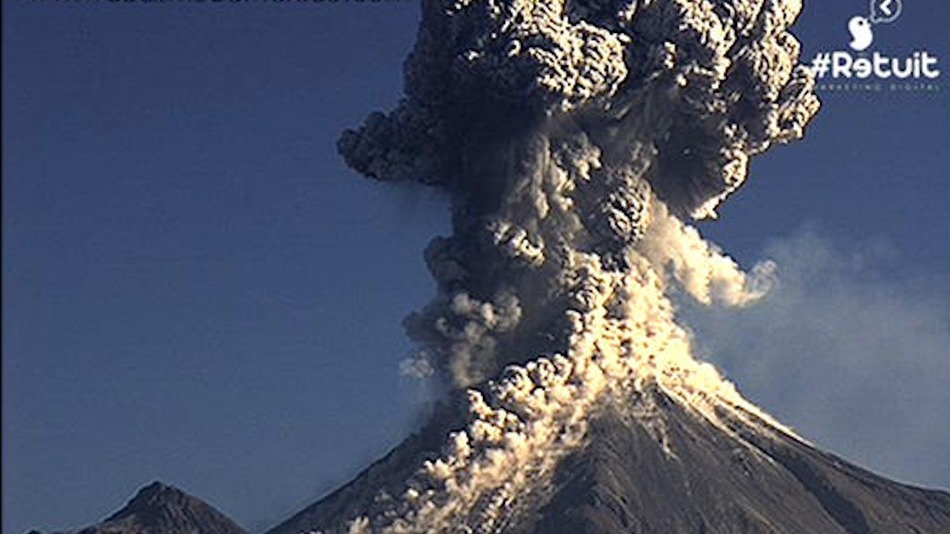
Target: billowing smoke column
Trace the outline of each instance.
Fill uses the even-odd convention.
[[[373,510],[362,510],[348,526],[355,532],[493,532],[518,505],[516,497],[547,475],[559,457],[583,441],[586,417],[603,399],[628,397],[650,383],[716,423],[715,408],[730,407],[738,414],[757,413],[709,366],[691,358],[687,333],[674,322],[674,309],[665,294],[678,287],[701,301],[744,306],[765,291],[773,266],[764,263],[747,275],[684,221],[715,216],[716,206],[745,181],[749,158],[776,143],[798,139],[818,107],[809,71],[798,64],[799,44],[787,30],[801,9],[800,0],[425,0],[417,43],[406,63],[406,97],[392,113],[373,113],[359,130],[344,133],[338,148],[353,168],[380,181],[424,183],[447,191],[451,197],[453,235],[434,239],[424,254],[440,290],[433,303],[405,320],[410,336],[420,343],[419,357],[405,367],[436,372],[448,389],[469,389],[469,425],[450,436],[441,458],[426,463],[398,495],[380,495]]]

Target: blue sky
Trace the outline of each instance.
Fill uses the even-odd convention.
[[[414,2],[199,4],[4,2],[3,12],[3,533],[74,527],[98,521],[153,478],[173,483],[213,504],[257,532],[317,498],[398,442],[414,425],[426,393],[397,375],[398,362],[410,352],[399,322],[434,292],[421,257],[428,239],[447,230],[447,206],[433,192],[372,184],[346,169],[333,147],[340,130],[356,125],[371,110],[391,107],[399,97],[402,61],[414,38],[419,8]],[[900,20],[877,31],[877,47],[896,52],[928,49],[946,69],[939,92],[824,93],[824,106],[805,140],[755,160],[749,184],[722,208],[722,219],[700,229],[746,265],[768,255],[786,260],[787,288],[757,313],[696,318],[696,332],[710,334],[701,346],[749,395],[811,439],[877,470],[911,482],[950,487],[949,424],[932,415],[947,411],[941,392],[950,376],[950,308],[950,151],[950,41],[950,4],[907,0]],[[866,9],[866,2],[808,3],[797,28],[807,58],[819,51],[847,49],[846,20]],[[874,331],[888,333],[880,342],[852,343]],[[780,347],[760,341],[790,332]]]

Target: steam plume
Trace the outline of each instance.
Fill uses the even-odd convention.
[[[692,359],[688,333],[676,323],[667,292],[678,287],[699,300],[742,307],[766,291],[773,267],[766,262],[747,274],[686,222],[691,218],[715,218],[715,208],[745,181],[749,158],[777,143],[798,139],[818,106],[809,71],[798,64],[799,44],[787,30],[802,8],[797,0],[425,0],[417,43],[406,63],[405,98],[390,114],[373,113],[359,130],[344,132],[338,147],[352,168],[380,181],[424,183],[450,193],[453,235],[434,239],[424,254],[438,285],[438,296],[424,309],[406,319],[407,331],[420,345],[420,358],[403,366],[411,374],[435,373],[447,389],[467,389],[469,424],[451,435],[440,457],[424,464],[399,495],[380,495],[372,509],[353,514],[352,532],[493,532],[518,505],[518,494],[549,474],[557,459],[583,442],[588,415],[608,398],[632,398],[647,385],[654,385],[717,425],[721,408],[746,419],[751,413],[768,421],[710,366]]]

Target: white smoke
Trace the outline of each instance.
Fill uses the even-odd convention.
[[[436,238],[425,252],[440,293],[425,309],[405,320],[409,335],[420,343],[420,357],[403,364],[406,374],[435,373],[449,389],[467,390],[467,424],[450,435],[439,456],[425,462],[396,495],[380,493],[368,508],[353,511],[349,532],[494,532],[551,473],[558,460],[584,442],[589,418],[607,399],[635,399],[647,388],[656,387],[700,416],[730,432],[721,415],[768,422],[772,431],[787,432],[738,395],[712,366],[692,358],[689,333],[677,324],[669,293],[681,288],[700,302],[744,306],[763,296],[775,267],[765,262],[748,275],[684,221],[689,217],[714,217],[716,205],[744,182],[749,158],[773,144],[798,138],[818,106],[809,72],[797,64],[799,45],[787,30],[801,9],[800,2],[788,0],[578,0],[425,0],[418,41],[406,65],[406,99],[390,114],[374,113],[359,130],[345,132],[338,146],[351,167],[378,180],[419,182],[444,189],[452,198],[453,236]]]
[[[665,205],[657,203],[654,208],[655,213],[651,225],[636,248],[654,264],[662,270],[664,266],[670,266],[674,277],[687,292],[700,303],[710,304],[716,301],[728,306],[744,306],[754,302],[767,293],[774,283],[776,266],[773,262],[767,261],[757,264],[749,275],[743,272],[734,260],[725,255],[713,244],[703,239],[695,228],[670,215]]]
[[[784,420],[795,421],[798,432],[860,464],[869,464],[893,478],[945,488],[950,478],[950,428],[947,424],[946,407],[950,405],[950,296],[945,276],[935,280],[903,261],[882,241],[847,243],[834,240],[818,229],[806,229],[768,245],[766,253],[780,265],[781,283],[752,310],[715,310],[685,305],[682,315],[697,332],[697,346],[743,386],[743,392]]]

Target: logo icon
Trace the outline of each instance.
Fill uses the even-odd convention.
[[[873,42],[873,35],[872,26],[870,20],[864,17],[858,16],[851,18],[848,24],[848,28],[852,38],[850,46],[853,50],[860,52],[866,50]],[[889,3],[894,0],[884,0],[883,3]]]
[[[939,58],[925,49],[917,49],[912,52],[893,55],[885,51],[869,50],[876,42],[875,35],[882,25],[894,22],[902,15],[903,0],[870,0],[869,14],[852,16],[847,22],[847,29],[851,38],[848,50],[818,51],[812,60],[811,67],[816,80],[827,79],[830,83],[824,86],[836,91],[881,91],[886,82],[892,91],[939,91],[939,86],[935,81],[940,77]]]
[[[902,0],[871,0],[870,5],[870,13],[871,11],[870,21],[875,24],[884,23],[890,23],[895,21],[900,15],[902,11]]]
[[[894,22],[900,15],[902,11],[902,0],[870,0],[870,17],[856,16],[851,18],[848,23],[848,29],[852,38],[850,47],[857,52],[862,52],[871,46],[874,39],[872,24],[881,24]]]

